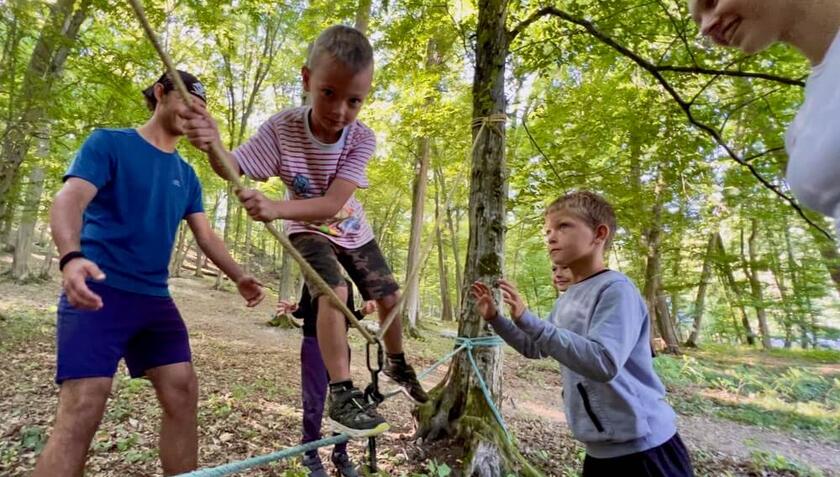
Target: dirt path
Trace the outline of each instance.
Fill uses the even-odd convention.
[[[282,405],[267,401],[259,404],[266,412],[288,417],[290,424],[279,426],[277,439],[294,439],[299,413],[296,394],[299,386],[297,359],[300,340],[299,331],[268,328],[262,324],[271,316],[274,301],[270,298],[255,309],[247,309],[236,294],[209,289],[209,282],[190,279],[172,279],[173,294],[189,327],[203,389],[209,392],[230,385],[241,388],[272,379],[285,386],[278,391]],[[571,456],[577,452],[566,427],[561,405],[559,377],[550,370],[528,371],[527,361],[510,352],[505,356],[506,395],[516,397],[506,399],[504,405],[505,417],[511,424],[523,451],[539,455],[541,449],[566,449]],[[797,437],[766,429],[707,417],[679,416],[680,434],[690,448],[723,457],[744,460],[757,450],[768,451],[794,461],[823,469],[826,475],[837,475],[835,469],[840,469],[840,450],[836,445]],[[394,424],[386,439],[383,454],[397,462],[409,462],[424,458],[430,449],[414,445],[405,439],[413,432],[408,402],[397,399],[388,402],[382,413]],[[18,287],[7,282],[0,282],[0,311],[17,308],[44,310],[54,309],[58,291],[57,283]],[[353,378],[362,384],[368,381],[359,343],[356,339]],[[54,392],[48,383],[42,383],[37,392],[49,397],[50,405],[45,408],[43,419],[49,419],[54,401]],[[423,383],[430,387],[442,378],[446,370],[443,366]],[[417,354],[427,343],[409,341],[407,345],[408,352]],[[51,361],[49,345],[40,351],[45,361]],[[235,430],[205,430],[223,436]],[[251,455],[257,451],[253,447],[240,451]],[[102,469],[114,464],[102,458]],[[223,445],[214,437],[210,448]],[[427,355],[422,364],[431,364]],[[567,475],[563,470],[551,475]]]

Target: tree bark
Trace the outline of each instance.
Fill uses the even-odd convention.
[[[744,329],[746,336],[745,336],[747,344],[751,346],[755,344],[755,335],[749,322],[748,316],[743,302],[740,298],[743,292],[741,288],[736,280],[730,264],[731,258],[727,253],[720,233],[718,231],[715,238],[717,255],[721,258],[720,265],[721,272],[726,280],[728,288],[735,297],[734,301],[740,313],[741,319],[741,323]]]
[[[414,269],[423,258],[421,254],[421,238],[423,231],[425,202],[428,177],[428,168],[430,160],[430,138],[421,136],[418,140],[418,158],[415,177],[413,185],[411,225],[408,252],[406,263],[406,271]],[[417,336],[417,323],[419,307],[419,293],[420,273],[407,281],[404,292],[406,296],[403,311],[404,332],[410,336]]]
[[[29,264],[33,242],[34,231],[40,207],[40,202],[44,186],[44,168],[36,165],[31,172],[22,211],[20,224],[18,230],[13,258],[12,273],[12,278],[19,282],[27,281],[32,274]],[[39,155],[46,155],[46,151],[43,150],[46,139],[42,138],[39,147]]]
[[[688,347],[697,347],[698,343],[705,306],[706,292],[710,281],[712,268],[712,261],[716,238],[716,233],[710,233],[705,253],[704,258],[699,285],[693,308],[693,325],[691,334],[685,344]]]
[[[496,477],[510,473],[517,475],[538,475],[505,439],[473,376],[468,359],[463,352],[454,356],[445,379],[431,391],[431,400],[417,409],[419,424],[418,435],[426,439],[435,439],[447,435],[457,437],[466,451],[462,469],[465,476]],[[470,183],[469,209],[470,229],[465,274],[466,280],[493,283],[502,276],[504,269],[505,202],[507,195],[505,156],[505,129],[503,123],[485,126],[479,138],[480,124],[473,123],[472,177]],[[504,91],[505,66],[509,37],[505,25],[507,14],[507,0],[479,0],[477,32],[475,47],[475,73],[473,85],[473,121],[506,112],[506,101]],[[501,404],[502,349],[498,347],[474,349],[474,355],[494,402]],[[473,300],[465,295],[461,305],[459,335],[468,337],[489,335],[488,327],[474,310]]]
[[[769,330],[766,315],[766,307],[764,301],[761,283],[758,276],[760,269],[757,257],[757,247],[755,243],[758,235],[757,224],[757,219],[753,218],[751,221],[751,233],[748,240],[748,247],[749,261],[746,260],[743,249],[743,229],[741,230],[742,242],[742,260],[744,271],[748,278],[750,286],[753,302],[759,324],[759,331],[761,335],[762,345],[764,349],[769,349],[772,347],[770,341]]]
[[[448,322],[454,319],[450,292],[449,287],[449,280],[448,269],[446,261],[446,251],[443,241],[440,216],[441,216],[439,191],[441,183],[437,182],[435,190],[435,213],[436,225],[435,230],[438,252],[438,265],[441,301],[441,320]]]
[[[660,337],[665,341],[665,352],[675,354],[679,353],[679,343],[674,325],[670,315],[667,311],[667,306],[663,306],[664,298],[660,296],[662,284],[661,245],[662,211],[663,204],[662,183],[661,175],[658,176],[655,188],[655,198],[652,210],[651,222],[645,234],[646,257],[644,295],[650,317],[651,329],[651,338]]]
[[[372,0],[359,0],[359,4],[356,13],[354,27],[362,33],[367,34],[369,26],[370,17],[372,8]]]

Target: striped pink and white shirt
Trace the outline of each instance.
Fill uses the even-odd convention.
[[[304,106],[283,111],[269,118],[249,140],[235,150],[233,154],[243,172],[254,180],[263,181],[275,176],[280,177],[287,187],[289,199],[304,199],[324,196],[334,179],[340,178],[356,184],[360,188],[367,188],[366,165],[375,152],[375,133],[357,120],[343,129],[341,138],[335,144],[323,144],[311,132],[308,119],[310,107]],[[353,194],[336,217],[321,223],[311,223],[295,221],[284,221],[287,234],[304,232],[315,233],[328,237],[333,243],[348,249],[358,248],[372,240],[374,236],[361,205]]]

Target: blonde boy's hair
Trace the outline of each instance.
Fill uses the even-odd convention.
[[[609,231],[604,246],[604,251],[608,250],[611,244],[615,233],[616,225],[616,220],[614,211],[610,203],[600,195],[589,191],[575,191],[567,194],[553,201],[546,209],[545,215],[555,212],[562,211],[566,211],[571,213],[589,225],[593,231],[600,225],[606,225]]]
[[[365,69],[373,64],[373,50],[368,40],[363,33],[352,27],[341,25],[335,25],[324,30],[310,47],[306,64],[310,70],[314,70],[320,61],[326,56],[333,60],[340,62],[355,74]]]

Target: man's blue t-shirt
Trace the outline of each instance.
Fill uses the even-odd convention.
[[[160,150],[145,140],[133,129],[97,129],[86,140],[65,175],[64,180],[74,176],[87,181],[97,187],[97,193],[84,212],[81,236],[81,248],[86,257],[96,263],[106,275],[105,284],[126,291],[155,296],[169,296],[167,282],[169,261],[180,221],[189,215],[203,211],[201,186],[193,168],[181,158],[177,152],[169,153]]]

